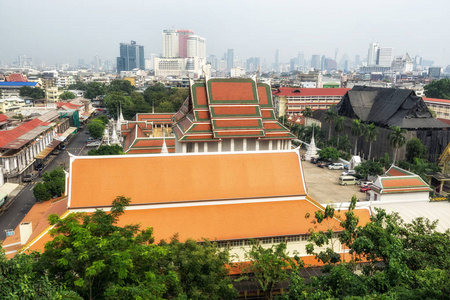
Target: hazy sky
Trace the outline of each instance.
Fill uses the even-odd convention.
[[[345,52],[352,61],[355,54],[361,54],[361,59],[366,57],[369,42],[379,42],[380,46],[394,47],[394,55],[403,55],[406,51],[412,57],[418,54],[444,67],[450,63],[450,38],[448,16],[450,1],[446,0],[388,0],[365,1],[361,0],[322,1],[244,0],[201,1],[193,0],[163,1],[145,0],[0,0],[0,59],[8,63],[17,59],[17,54],[26,54],[34,59],[39,58],[48,63],[76,63],[80,57],[90,62],[97,53],[101,59],[114,59],[119,55],[119,43],[134,40],[145,47],[145,54],[162,52],[161,32],[165,29],[190,29],[207,40],[207,55],[214,54],[220,58],[228,48],[233,48],[235,55],[243,59],[250,57],[260,57],[269,63],[274,61],[276,48],[280,50],[280,60],[286,62],[300,51],[305,52],[305,59],[310,59],[312,54],[326,55],[334,58],[335,49],[339,48],[338,61]]]

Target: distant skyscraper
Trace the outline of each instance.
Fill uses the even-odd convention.
[[[274,68],[277,73],[279,70],[279,51],[278,49],[276,50],[275,59]]]
[[[386,67],[390,67],[392,63],[393,59],[393,48],[391,47],[380,47],[378,50],[377,61],[377,65],[379,66]]]
[[[187,56],[185,57],[197,57],[206,60],[206,44],[205,39],[199,36],[195,35],[190,35],[192,36],[189,36],[186,42],[187,44]]]
[[[164,30],[162,34],[162,42],[163,50],[162,57],[167,58],[176,58],[180,57],[179,48],[179,39],[180,41],[178,34],[176,30]],[[182,40],[186,39],[187,41],[188,36],[184,36]],[[186,52],[187,50],[187,45],[186,47]]]
[[[117,57],[117,70],[119,74],[122,71],[130,71],[136,68],[143,70],[145,69],[144,47],[140,45],[137,45],[135,41],[131,41],[131,44],[124,43],[120,43],[120,57]]]
[[[298,55],[298,64],[299,70],[303,70],[305,66],[304,52],[303,54],[303,52],[299,52]]]
[[[367,63],[368,66],[373,66],[377,64],[377,60],[378,54],[379,44],[377,43],[370,43],[369,46],[368,52]]]
[[[360,56],[361,55],[355,55],[355,65],[357,66],[361,65]]]
[[[316,70],[320,69],[321,65],[321,60],[320,55],[312,55],[311,64],[311,68],[318,69]]]
[[[255,72],[260,64],[260,58],[256,57],[253,57],[246,60],[246,70],[250,72]]]
[[[228,49],[227,52],[227,70],[230,71],[234,66],[234,50],[232,49]]]
[[[194,32],[190,30],[177,30],[176,32],[178,35],[179,55],[179,57],[185,58],[189,57],[188,54],[188,40],[190,36],[194,35]]]

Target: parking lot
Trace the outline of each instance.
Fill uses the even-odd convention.
[[[354,194],[358,199],[365,200],[365,193],[359,192],[360,185],[341,186],[338,182],[339,181],[339,177],[344,170],[330,170],[327,168],[321,168],[316,165],[318,164],[313,164],[308,161],[302,161],[307,186],[308,194],[318,202],[323,204],[341,202],[349,202]]]

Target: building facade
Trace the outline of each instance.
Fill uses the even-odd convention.
[[[137,68],[143,70],[145,70],[144,47],[140,45],[137,45],[135,41],[131,41],[131,43],[120,43],[120,55],[117,59],[117,72],[119,73],[122,71],[130,71]]]

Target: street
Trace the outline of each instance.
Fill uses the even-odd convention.
[[[13,203],[0,217],[0,241],[3,241],[6,237],[5,229],[15,229],[19,224],[23,218],[29,211],[36,201],[32,191],[35,184],[41,181],[41,178],[36,178],[33,182],[20,184],[24,187],[17,195]],[[67,145],[67,149],[54,157],[52,161],[45,166],[43,172],[49,172],[59,166],[63,166],[67,172],[69,169],[69,156],[67,151],[75,155],[87,155],[88,150],[84,148],[86,141],[89,136],[83,131],[76,134]]]

